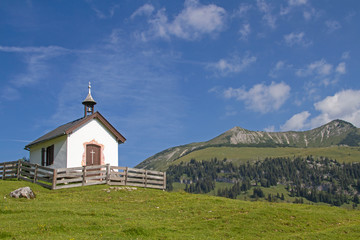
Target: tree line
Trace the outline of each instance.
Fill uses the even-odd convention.
[[[355,205],[359,203],[360,183],[360,163],[340,163],[335,160],[324,157],[316,158],[309,156],[305,158],[301,157],[285,158],[281,157],[277,158],[267,158],[263,161],[258,161],[252,164],[248,162],[242,164],[236,165],[226,159],[220,160],[215,158],[210,161],[197,161],[191,158],[190,162],[182,162],[178,165],[171,165],[167,171],[168,189],[171,190],[173,182],[179,182],[186,183],[185,191],[193,193],[206,193],[215,189],[215,182],[224,182],[233,183],[232,187],[224,188],[217,191],[215,195],[231,198],[235,198],[239,195],[253,189],[254,198],[283,199],[283,196],[262,196],[258,190],[260,186],[266,188],[280,184],[285,185],[289,196],[299,198],[304,198],[313,202],[322,202],[337,206],[351,202]]]

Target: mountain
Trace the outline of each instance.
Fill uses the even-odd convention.
[[[138,168],[166,170],[167,166],[175,160],[180,158],[191,152],[210,147],[214,147],[235,146],[239,147],[243,146],[260,147],[289,147],[308,148],[327,147],[337,145],[360,146],[360,129],[345,121],[341,120],[334,120],[320,127],[311,130],[305,131],[272,132],[256,131],[247,130],[240,127],[235,127],[208,141],[189,144],[170,148],[156,154],[148,158],[136,166]]]
[[[235,127],[207,142],[209,144],[265,144],[284,145],[296,147],[323,147],[348,143],[347,145],[356,146],[360,145],[360,140],[359,129],[358,129],[350,123],[340,120],[334,120],[334,121],[312,130],[300,132],[291,131],[285,132],[274,132],[252,131],[244,129],[239,127]],[[353,136],[359,136],[359,139],[353,139]]]

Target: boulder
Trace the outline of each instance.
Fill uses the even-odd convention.
[[[35,198],[35,194],[34,193],[31,189],[30,187],[23,187],[18,189],[17,189],[13,191],[10,193],[10,197],[16,198],[20,198],[23,197],[29,199],[33,199]]]

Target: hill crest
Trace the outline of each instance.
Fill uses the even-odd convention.
[[[336,145],[360,146],[360,130],[350,123],[342,120],[334,120],[326,124],[312,130],[302,131],[273,132],[257,131],[252,131],[236,126],[214,138],[205,142],[200,142],[183,145],[169,148],[148,158],[136,166],[137,168],[156,169],[162,169],[177,159],[191,152],[210,147],[217,146],[240,146],[263,147],[297,147],[301,148],[312,147],[328,147]]]
[[[276,132],[254,131],[248,130],[237,126],[214,138],[207,142],[210,144],[249,144],[272,143],[280,145],[286,145],[298,147],[320,147],[334,145],[338,145],[337,141],[330,143],[327,141],[335,137],[339,137],[355,130],[356,132],[356,127],[352,125],[352,124],[342,120],[333,120],[333,121],[314,129],[306,131],[296,131]]]

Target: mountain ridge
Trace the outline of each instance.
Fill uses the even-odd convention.
[[[360,146],[360,129],[348,122],[338,119],[330,122],[317,128],[305,131],[270,132],[249,130],[236,126],[212,139],[204,142],[197,142],[169,148],[154,155],[146,159],[135,167],[139,168],[152,169],[164,169],[164,165],[168,165],[177,159],[191,152],[210,147],[217,146],[240,146],[263,147],[291,147],[306,148],[327,147],[337,145]]]

